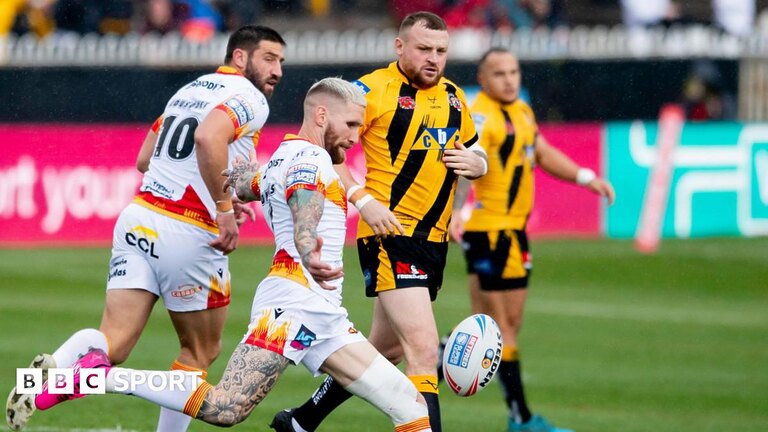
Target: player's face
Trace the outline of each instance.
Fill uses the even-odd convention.
[[[433,30],[417,24],[404,32],[405,33],[396,39],[395,44],[399,66],[406,75],[418,88],[425,89],[435,86],[443,75],[447,59],[448,43],[449,37],[447,31]]]
[[[284,61],[283,50],[283,46],[279,43],[270,41],[262,40],[254,50],[247,56],[247,64],[243,75],[257,87],[267,98],[271,97],[274,89],[280,81],[282,76],[282,62]]]
[[[518,98],[521,81],[521,73],[519,63],[516,57],[510,53],[499,52],[488,55],[478,74],[478,80],[483,90],[492,98],[505,104],[514,102]]]
[[[364,107],[348,102],[333,102],[328,108],[328,124],[325,132],[324,139],[325,148],[329,153],[334,164],[344,163],[346,151],[352,147],[359,139],[359,129],[363,122],[364,112]]]

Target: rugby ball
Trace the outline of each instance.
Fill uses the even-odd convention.
[[[475,314],[461,321],[453,330],[447,342],[443,353],[442,364],[445,380],[453,392],[460,396],[470,396],[480,391],[490,383],[499,367],[502,350],[502,337],[498,325],[490,316],[483,314]]]

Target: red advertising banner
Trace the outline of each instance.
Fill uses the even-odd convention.
[[[111,240],[113,226],[117,216],[133,197],[140,183],[141,175],[135,168],[136,155],[149,125],[20,124],[0,125],[0,246],[43,246],[67,244],[108,244]],[[600,209],[598,199],[584,190],[539,174],[537,178],[536,205],[529,225],[533,234],[563,234],[596,235],[600,230]],[[563,125],[543,127],[542,131],[549,140],[583,165],[599,171],[601,126],[595,125]],[[297,131],[298,127],[291,125],[272,125],[265,128],[260,139],[258,159],[265,162],[285,133]],[[269,242],[272,237],[256,204],[257,221],[242,226],[241,237],[245,242]],[[364,178],[364,159],[359,145],[348,152],[348,163],[359,180]],[[357,214],[351,205],[348,238],[354,238]]]

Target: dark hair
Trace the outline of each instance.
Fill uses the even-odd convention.
[[[488,57],[492,54],[509,54],[512,52],[511,51],[505,48],[499,47],[492,47],[482,54],[482,55],[478,63],[479,66],[482,66],[485,62]]]
[[[287,45],[278,32],[271,28],[264,26],[250,24],[241,27],[232,34],[229,39],[224,63],[229,63],[232,59],[233,53],[235,49],[243,49],[249,53],[258,47],[258,44],[263,40],[279,43],[284,46]]]
[[[409,14],[405,17],[400,24],[399,33],[401,33],[410,28],[418,24],[424,25],[427,29],[434,30],[447,31],[447,26],[444,20],[439,16],[433,13],[425,11],[420,11]]]

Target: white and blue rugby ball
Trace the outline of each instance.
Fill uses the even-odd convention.
[[[486,387],[494,377],[499,366],[502,350],[502,337],[498,325],[490,316],[483,314],[475,314],[461,321],[455,328],[448,339],[443,355],[442,363],[445,380],[451,389],[459,396],[471,396]]]

